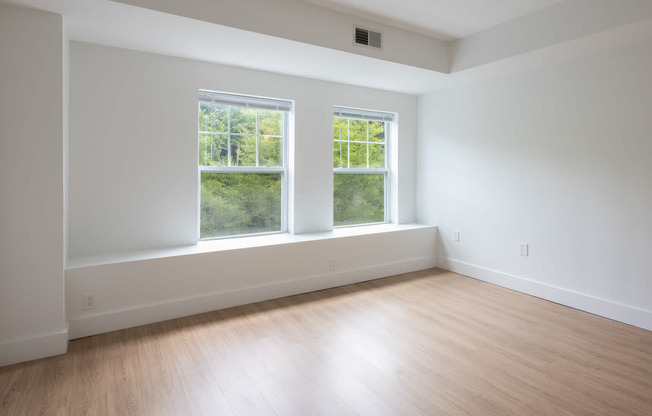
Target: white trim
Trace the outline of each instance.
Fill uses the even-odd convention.
[[[40,334],[32,337],[16,339],[0,344],[0,366],[4,366],[8,365],[47,357],[66,353],[68,344],[68,338],[69,334],[68,326],[59,331],[51,333]]]
[[[154,248],[143,250],[137,250],[67,258],[66,270],[110,264],[148,260],[214,252],[297,243],[330,239],[397,232],[412,230],[436,228],[437,227],[418,224],[381,224],[365,224],[339,228],[326,232],[307,233],[301,234],[273,233],[235,238],[202,240],[193,245]]]
[[[233,290],[220,291],[191,297],[174,299],[166,302],[144,305],[134,308],[110,311],[106,313],[85,315],[70,321],[70,339],[78,338],[97,334],[210,311],[319,290],[430,268],[435,266],[435,257],[423,256],[367,267],[314,275],[267,284],[250,286]]]
[[[285,173],[287,170],[287,168],[282,166],[276,167],[267,167],[261,166],[257,167],[251,166],[252,167],[244,166],[232,167],[210,166],[201,166],[200,169],[200,173],[231,173],[235,174],[248,173]]]
[[[531,280],[521,277],[489,269],[444,257],[437,257],[437,267],[490,283],[537,297],[587,312],[648,330],[652,330],[652,311],[645,310],[562,288]]]
[[[288,219],[289,211],[288,204],[290,203],[289,198],[289,161],[288,154],[289,150],[290,134],[289,123],[290,115],[290,111],[283,112],[282,123],[283,121],[283,129],[282,150],[281,154],[283,171],[281,183],[281,232],[288,232]]]
[[[333,171],[334,174],[386,174],[389,172],[389,168],[334,168]]]

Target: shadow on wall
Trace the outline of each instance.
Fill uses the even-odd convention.
[[[446,246],[441,235],[441,230],[437,226],[435,239],[436,241],[436,246],[435,255],[438,260],[444,258],[448,258],[448,253],[446,249]]]

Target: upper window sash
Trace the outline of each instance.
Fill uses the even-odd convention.
[[[199,90],[200,118],[199,132],[200,138],[200,167],[211,166],[234,167],[240,166],[257,167],[284,167],[287,163],[287,144],[289,113],[292,109],[294,103],[286,100],[262,97],[247,96],[203,90]],[[236,163],[234,144],[240,152],[240,143],[250,148],[243,156],[249,159],[255,157],[244,164]],[[206,124],[202,124],[201,107],[208,107],[211,112],[219,108],[224,109],[222,114],[214,119],[212,112]],[[263,152],[263,139],[266,144],[265,150],[274,152],[274,147],[281,147],[280,158],[275,158],[263,161],[264,155],[271,155]],[[280,131],[263,127],[262,121],[279,118],[281,124]],[[210,162],[202,159],[202,146],[210,146]],[[241,114],[235,120],[240,120],[234,125],[233,114]],[[219,150],[214,159],[215,145]],[[251,113],[246,116],[244,112]],[[273,141],[280,143],[275,145]],[[251,148],[253,143],[255,148]]]
[[[350,118],[338,117],[338,113],[334,113],[334,165],[335,173],[345,170],[376,169],[388,169],[388,136],[391,123],[387,121],[371,120],[359,118]],[[381,127],[382,131],[377,131],[372,135],[371,126]],[[361,150],[366,159],[359,163]],[[355,163],[353,163],[353,151],[357,154]],[[352,124],[356,125],[355,129]],[[361,126],[363,131],[360,131]]]

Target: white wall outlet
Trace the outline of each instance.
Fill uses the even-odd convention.
[[[459,231],[455,231],[453,234],[454,241],[456,242],[460,242],[460,233]]]
[[[529,245],[526,243],[520,243],[520,255],[525,257],[529,256]]]
[[[335,271],[336,269],[336,261],[333,259],[332,258],[329,262],[329,270],[331,271]]]
[[[82,307],[85,311],[86,310],[94,309],[94,301],[95,303],[94,297],[94,293],[84,293],[82,301]]]

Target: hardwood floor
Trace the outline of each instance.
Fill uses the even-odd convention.
[[[448,272],[434,269],[338,288],[219,311],[114,332],[72,341],[65,355],[0,368],[0,415],[27,415],[489,415],[652,415],[652,333]]]

